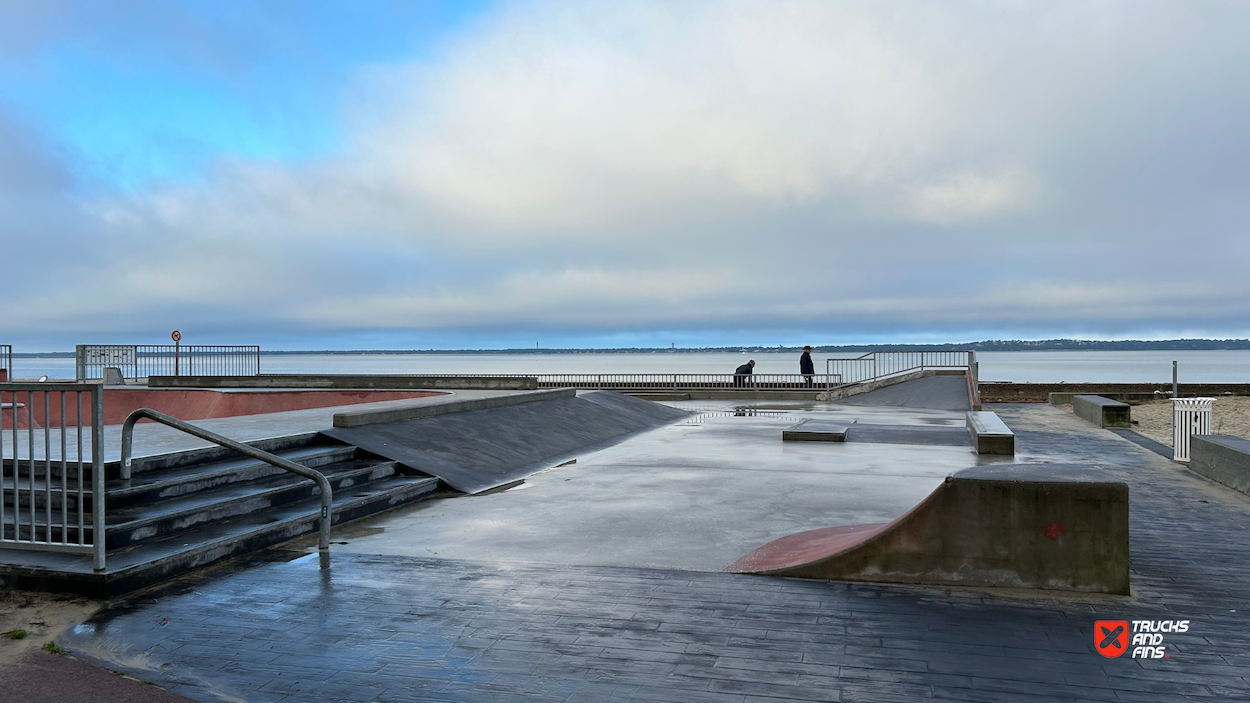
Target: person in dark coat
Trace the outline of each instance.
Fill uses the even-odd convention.
[[[806,388],[812,388],[813,384],[813,377],[815,373],[814,364],[811,355],[812,346],[808,345],[803,347],[803,352],[800,358],[800,372],[804,379]]]
[[[746,384],[746,377],[752,374],[756,362],[754,360],[750,360],[745,364],[741,365],[734,371],[734,387],[744,387]]]

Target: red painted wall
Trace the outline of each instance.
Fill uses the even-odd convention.
[[[104,392],[105,425],[121,425],[129,414],[139,408],[149,408],[187,421],[214,418],[228,417],[426,397],[447,394],[439,391],[364,390],[360,391],[329,390],[269,391],[224,391],[209,389],[109,389]],[[17,392],[17,402],[31,405],[36,426],[59,426],[61,413],[59,394],[50,394],[51,416],[44,412],[44,395],[37,391],[29,401],[26,392]],[[73,395],[66,395],[66,421],[73,424],[76,419]],[[84,423],[90,423],[90,394],[82,394],[82,415]],[[0,427],[11,427],[13,418],[10,410],[6,409],[0,416]],[[26,427],[27,409],[19,409],[18,427]],[[0,402],[11,403],[15,393],[0,391]]]

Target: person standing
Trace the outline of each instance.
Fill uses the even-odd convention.
[[[805,388],[813,388],[813,377],[815,373],[813,361],[811,357],[811,352],[812,348],[809,344],[803,347],[803,352],[800,358],[800,373],[804,376]]]
[[[734,387],[744,387],[747,382],[747,376],[751,375],[756,362],[754,360],[750,360],[745,364],[738,366],[734,373]]]

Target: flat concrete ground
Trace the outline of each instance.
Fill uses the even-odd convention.
[[[457,498],[378,522],[386,532],[351,536],[322,564],[314,553],[277,550],[249,564],[235,563],[117,603],[75,631],[64,644],[77,655],[202,701],[734,701],[1059,701],[1250,700],[1250,498],[1203,479],[1152,452],[1049,406],[993,406],[1017,435],[1018,461],[1092,464],[1130,484],[1132,597],[817,582],[679,569],[593,565],[676,558],[713,570],[741,546],[785,530],[888,517],[912,504],[944,472],[976,459],[951,447],[780,445],[781,420],[766,415],[713,417],[636,439],[627,444],[534,479],[534,488],[471,499]],[[1190,620],[1187,633],[1165,635],[1167,659],[1103,658],[1093,648],[1094,620]],[[622,520],[640,510],[646,518],[614,523],[572,514],[578,494]],[[745,524],[767,517],[768,527],[734,527],[734,514]],[[788,515],[769,517],[770,506],[787,507]],[[867,509],[866,496],[890,506]],[[437,547],[439,556],[415,556]],[[658,511],[648,501],[669,501]]]
[[[847,407],[820,403],[776,402],[748,413],[732,402],[669,403],[696,412],[689,420],[650,432],[528,478],[523,486],[494,494],[435,501],[349,525],[336,533],[338,552],[453,558],[493,562],[530,562],[721,571],[757,546],[795,532],[834,525],[888,522],[906,512],[938,486],[947,475],[983,461],[968,447],[780,441],[782,429],[806,417],[831,417],[863,424],[963,426],[963,413],[916,409]]]

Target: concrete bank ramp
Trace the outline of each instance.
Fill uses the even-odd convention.
[[[690,415],[686,411],[608,391],[588,391],[569,397],[386,423],[328,429],[323,434],[437,477],[458,491],[477,493],[506,484],[551,466],[552,461],[621,441],[630,435],[671,423]]]
[[[978,467],[955,473],[910,512],[889,523],[833,527],[799,533],[765,544],[731,565],[727,571],[802,578],[940,585],[1014,587],[1127,594],[1129,590],[1128,486],[1089,466],[1041,464]]]
[[[971,405],[967,377],[962,375],[937,375],[901,382],[834,402],[849,405],[917,408],[966,411],[971,409]]]

